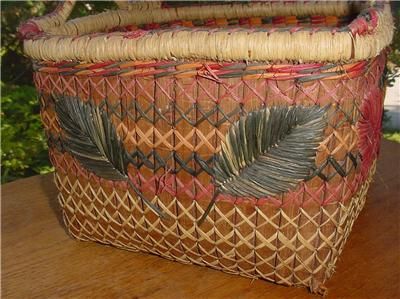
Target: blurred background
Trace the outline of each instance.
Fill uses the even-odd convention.
[[[48,158],[46,141],[41,125],[39,113],[39,104],[36,97],[36,93],[32,83],[32,69],[30,60],[23,55],[21,42],[16,33],[16,29],[19,23],[34,16],[39,16],[51,12],[57,6],[57,1],[1,1],[1,140],[1,183],[9,182],[16,179],[49,172],[53,170]],[[400,143],[400,35],[399,31],[400,25],[400,2],[391,2],[396,25],[396,29],[391,52],[389,56],[387,77],[388,87],[385,103],[384,124],[383,134],[386,138]],[[71,17],[78,17],[96,13],[108,9],[116,8],[112,1],[86,1],[78,2]]]
[[[48,13],[54,10],[57,5],[57,1],[0,1],[1,5],[1,139],[1,183],[9,182],[16,179],[49,172],[53,170],[48,157],[46,141],[40,120],[39,105],[32,79],[32,69],[31,60],[23,56],[22,44],[16,33],[17,28],[20,23],[30,18]],[[84,16],[115,7],[114,1],[85,1],[76,4],[72,17]]]

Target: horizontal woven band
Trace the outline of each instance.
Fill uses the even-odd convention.
[[[137,14],[137,10],[121,9],[65,22],[72,6],[69,1],[59,11],[59,17],[47,18],[46,22],[39,20],[33,20],[20,27],[20,31],[26,38],[24,48],[27,55],[35,59],[57,61],[65,60],[94,61],[110,61],[165,59],[206,59],[222,61],[238,60],[255,61],[287,60],[306,61],[342,61],[361,60],[374,57],[391,42],[393,31],[393,24],[389,5],[378,4],[369,8],[362,4],[353,6],[345,2],[315,3],[288,3],[270,2],[192,7],[144,9]],[[361,13],[349,25],[338,27],[306,28],[294,20],[294,25],[286,28],[278,27],[270,29],[255,26],[248,28],[241,27],[225,28],[226,21],[218,19],[276,16],[332,15],[339,16],[350,14],[354,8]],[[106,32],[116,27],[183,20],[183,21],[202,20],[214,17],[222,27],[213,28],[201,27],[177,27],[164,29],[136,30],[125,32]]]
[[[33,67],[35,71],[52,74],[58,74],[64,76],[72,75],[93,77],[98,76],[114,76],[118,75],[122,77],[130,76],[141,77],[151,77],[158,78],[172,76],[179,78],[186,78],[198,76],[218,82],[225,78],[235,78],[240,77],[245,80],[263,79],[280,80],[278,81],[296,79],[298,83],[316,80],[351,79],[363,75],[378,59],[364,60],[355,63],[345,64],[332,63],[328,64],[321,63],[307,64],[284,64],[242,63],[229,63],[199,62],[193,63],[186,61],[135,61],[95,63],[63,62],[56,63],[50,62],[34,62]]]

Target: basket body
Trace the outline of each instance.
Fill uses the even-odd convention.
[[[242,78],[222,79],[222,83],[205,78],[167,76],[162,78],[127,76],[78,76],[38,71],[34,74],[36,86],[41,95],[42,117],[49,140],[51,160],[56,168],[56,180],[64,213],[65,222],[72,235],[81,240],[91,240],[132,250],[148,251],[181,262],[205,265],[228,272],[275,281],[282,284],[317,286],[332,274],[333,267],[355,220],[364,203],[377,152],[382,111],[382,96],[378,81],[382,74],[385,58],[384,54],[368,63],[370,67],[366,73],[351,79],[314,80],[300,84],[291,79],[281,81],[269,80],[247,80]],[[267,105],[324,105],[331,103],[329,122],[317,159],[317,171],[314,178],[293,191],[278,197],[255,201],[221,195],[206,222],[200,226],[196,224],[212,197],[214,190],[211,178],[198,161],[208,161],[218,149],[229,127],[240,115]],[[166,210],[173,220],[162,220],[144,205],[128,188],[126,184],[104,180],[85,170],[70,154],[63,152],[60,142],[60,131],[50,94],[70,94],[104,107],[117,128],[126,148],[130,149],[137,164],[131,166],[130,171],[142,192]],[[367,138],[366,133],[373,138],[372,159],[364,166],[360,158],[359,138]],[[369,117],[365,121],[376,125],[366,132],[360,133],[358,123],[362,117]],[[364,112],[369,105],[374,105],[373,113]]]
[[[341,252],[355,220],[364,205],[366,195],[374,170],[379,149],[384,90],[382,80],[387,55],[383,50],[378,56],[346,63],[254,63],[199,60],[164,60],[93,62],[39,61],[35,63],[34,81],[40,96],[42,118],[48,140],[51,160],[56,169],[55,179],[66,225],[71,235],[81,240],[90,240],[134,251],[150,252],[172,260],[206,266],[252,278],[260,278],[281,284],[308,286],[314,292],[324,291],[323,283],[332,275],[336,261]],[[230,193],[218,192],[213,175],[217,156],[221,150],[231,127],[243,117],[248,117],[253,111],[276,107],[326,107],[326,123],[315,157],[315,164],[308,177],[286,192],[260,197],[235,195]],[[72,97],[85,105],[98,108],[110,121],[129,156],[128,174],[129,180],[142,196],[133,190],[125,180],[109,180],[84,167],[65,146],[65,131],[60,124],[56,101],[59,96]],[[169,217],[161,218],[145,204],[142,197],[147,198]],[[212,199],[216,199],[216,204],[200,226],[198,222]]]

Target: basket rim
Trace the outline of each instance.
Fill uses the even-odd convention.
[[[394,27],[389,3],[366,4],[343,2],[258,2],[210,5],[192,7],[160,8],[160,2],[129,4],[119,5],[119,9],[67,21],[69,15],[74,7],[75,1],[63,1],[52,14],[30,20],[19,27],[19,33],[24,39],[24,50],[26,55],[36,60],[55,61],[62,61],[66,60],[92,62],[107,61],[148,60],[194,60],[203,59],[217,61],[283,61],[310,62],[351,62],[373,58],[389,45],[392,39]],[[280,15],[289,16],[301,16],[309,14],[344,16],[355,9],[358,13],[357,17],[343,27],[330,27],[308,28],[298,25],[291,27],[266,29],[262,28],[191,28],[183,27],[152,30],[143,30],[139,29],[126,32],[102,32],[115,27],[168,21],[205,19],[209,17],[217,18],[268,16]]]

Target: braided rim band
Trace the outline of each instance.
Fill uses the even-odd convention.
[[[164,59],[208,59],[222,61],[238,60],[255,61],[285,60],[306,61],[355,61],[375,57],[384,48],[390,44],[393,33],[393,23],[389,5],[380,3],[368,8],[363,4],[356,5],[360,15],[348,25],[340,28],[336,27],[309,28],[300,26],[295,26],[284,28],[218,28],[214,29],[204,28],[177,28],[150,30],[136,30],[125,32],[100,33],[115,27],[181,20],[198,20],[196,19],[266,16],[276,13],[283,15],[332,14],[341,15],[351,12],[353,6],[347,3],[289,3],[271,2],[252,3],[246,4],[220,5],[196,7],[187,7],[144,10],[138,14],[126,9],[107,12],[97,15],[69,21],[59,26],[46,28],[34,21],[30,21],[30,26],[35,23],[38,27],[29,34],[30,27],[21,26],[20,32],[29,39],[24,40],[24,50],[27,55],[38,60],[50,60],[109,61]]]
[[[197,76],[209,79],[218,82],[225,78],[233,78],[240,77],[245,80],[264,79],[268,79],[280,81],[295,79],[298,83],[302,83],[314,80],[322,80],[349,79],[361,76],[376,63],[379,59],[370,59],[348,64],[334,63],[330,64],[318,63],[302,64],[298,65],[294,64],[274,64],[252,63],[223,63],[207,62],[167,61],[130,61],[120,62],[86,63],[62,61],[63,62],[35,61],[33,65],[34,71],[45,73],[67,76],[71,75],[92,77],[101,76],[120,76],[151,77],[158,78],[172,76],[179,78],[187,78]]]

